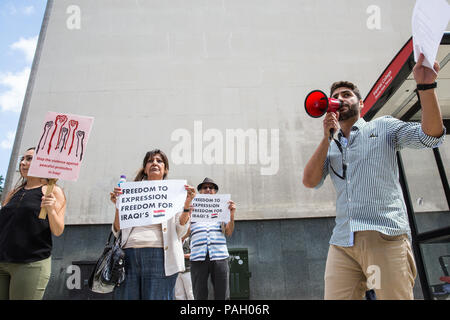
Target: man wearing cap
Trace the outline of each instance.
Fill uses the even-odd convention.
[[[234,229],[234,215],[236,208],[235,203],[229,200],[230,217],[230,221],[226,223],[215,222],[211,223],[207,222],[191,222],[190,230],[191,240],[191,253],[190,257],[191,265],[191,274],[193,290],[195,300],[208,300],[208,277],[211,276],[215,300],[224,300],[228,299],[229,289],[229,270],[228,259],[229,255],[225,236],[231,237]],[[200,194],[216,194],[219,188],[217,184],[210,178],[205,178],[203,182],[198,185],[197,189]]]

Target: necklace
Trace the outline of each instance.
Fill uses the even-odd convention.
[[[22,200],[25,195],[27,190],[24,188],[26,187],[22,188],[22,192],[21,195],[17,204],[17,208],[18,208]]]
[[[26,193],[29,191],[36,190],[34,189],[41,188],[42,186],[41,184],[40,186],[28,189],[25,188],[25,185],[21,190],[21,194],[19,199],[17,203],[17,208],[18,208],[22,201]]]

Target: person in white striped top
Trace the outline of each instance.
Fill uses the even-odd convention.
[[[229,255],[225,236],[230,237],[234,230],[234,221],[236,206],[234,202],[230,199],[229,203],[230,215],[230,221],[226,223],[191,222],[190,230],[191,240],[191,253],[190,257],[192,285],[195,300],[208,300],[208,280],[210,274],[211,276],[215,300],[229,300],[229,270],[228,259]],[[205,178],[203,182],[198,185],[197,189],[200,194],[216,194],[219,188],[217,184],[210,178]]]
[[[396,152],[404,148],[428,148],[435,147],[442,143],[446,133],[435,89],[439,66],[437,62],[433,65],[436,72],[422,65],[425,56],[421,55],[413,69],[414,78],[417,84],[417,92],[421,103],[422,113],[421,123],[404,122],[387,115],[368,122],[360,117],[360,111],[364,106],[358,88],[352,83],[345,81],[336,82],[331,87],[331,97],[343,101],[342,107],[335,113],[327,113],[323,121],[324,137],[304,168],[303,183],[307,188],[319,188],[329,174],[337,193],[336,208],[336,224],[332,233],[325,271],[324,299],[363,299],[366,291],[374,289],[378,299],[413,299],[413,290],[416,273],[416,267],[410,244],[410,231],[406,209],[399,180]],[[338,134],[336,139],[330,133],[331,129]]]

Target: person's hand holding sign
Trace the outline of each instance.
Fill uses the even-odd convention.
[[[189,206],[192,201],[196,195],[196,193],[195,188],[189,185],[185,185],[185,188],[187,192],[186,202],[185,203]],[[186,206],[185,207],[186,209]]]
[[[185,185],[185,190],[186,188],[187,194],[183,212],[181,216],[180,217],[180,225],[184,225],[188,222],[190,218],[190,214],[192,210],[191,204],[196,194],[195,188],[189,185]]]
[[[118,198],[122,193],[122,192],[120,187],[115,187],[113,191],[114,192],[110,192],[110,199],[113,204],[116,204],[116,202]]]
[[[64,227],[64,214],[65,210],[62,210],[66,205],[65,197],[62,191],[59,187],[53,189],[51,193],[47,195],[46,190],[49,186],[43,186],[43,194],[41,204],[41,208],[45,208],[47,213],[49,217],[49,222],[50,228],[52,232],[55,236],[59,236],[63,233]]]
[[[115,214],[114,227],[115,231],[116,231],[120,230],[119,217],[119,213],[117,201],[118,197],[122,194],[122,189],[118,186],[114,188],[113,192],[110,192],[110,198],[111,202],[115,205]]]
[[[46,195],[42,196],[42,198],[41,207],[45,207],[47,211],[47,212],[55,210],[56,200],[56,199],[53,193],[48,194],[50,195]]]
[[[439,63],[436,60],[433,65],[434,71],[431,69],[423,65],[423,64],[425,57],[422,52],[416,64],[413,68],[413,75],[415,80],[417,84],[431,84],[435,82],[437,78],[438,73],[440,69]]]
[[[438,73],[440,69],[439,63],[436,60],[433,66],[434,71],[431,69],[423,65],[425,56],[421,53],[417,62],[413,69],[413,75],[417,85],[416,91],[418,95],[422,112],[421,124],[423,132],[427,135],[435,137],[439,137],[443,135],[444,129],[440,107],[435,89],[437,85],[436,81]]]
[[[234,201],[231,200],[227,203],[229,203],[229,207],[228,207],[230,211],[230,221],[234,221],[234,215],[236,208],[236,203],[235,205]]]

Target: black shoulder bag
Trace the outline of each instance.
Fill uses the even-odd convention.
[[[113,237],[113,233],[111,232],[102,254],[98,260],[89,280],[88,284],[91,291],[98,293],[109,293],[113,291],[115,287],[120,285],[125,279],[125,253],[121,246],[122,232],[121,230],[117,238]],[[113,242],[110,238],[114,238]]]

